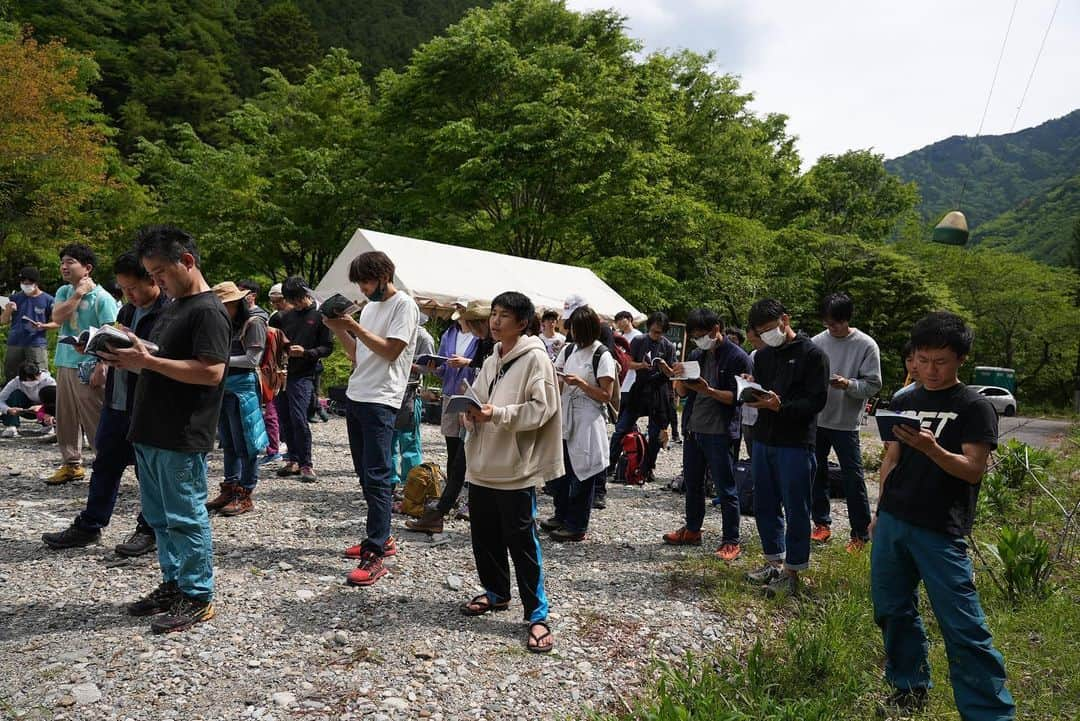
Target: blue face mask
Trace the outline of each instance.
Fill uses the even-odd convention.
[[[365,294],[367,298],[370,302],[380,302],[384,300],[387,288],[385,283],[380,283],[371,294]]]

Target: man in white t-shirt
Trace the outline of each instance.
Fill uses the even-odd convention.
[[[559,354],[565,344],[566,336],[556,331],[555,327],[559,319],[559,315],[556,311],[550,310],[544,312],[541,317],[541,330],[540,337],[546,348],[549,356],[554,360]]]
[[[378,250],[358,255],[350,264],[349,279],[358,286],[368,300],[357,321],[348,316],[324,321],[338,337],[354,366],[346,391],[347,429],[354,468],[360,479],[368,509],[365,541],[346,550],[346,556],[359,559],[359,565],[346,578],[351,585],[370,586],[387,573],[382,557],[397,554],[396,543],[390,534],[392,498],[391,483],[391,450],[396,414],[402,403],[412,366],[420,314],[416,303],[406,293],[398,291],[393,283],[395,266],[387,255]]]
[[[633,324],[633,315],[628,311],[624,310],[617,313],[614,318],[616,328],[620,335],[625,338],[628,344],[632,344],[634,339],[642,335],[641,331],[637,330]],[[626,402],[626,394],[628,394],[636,378],[636,371],[630,369],[626,375],[620,389],[622,395],[621,400],[622,404]]]

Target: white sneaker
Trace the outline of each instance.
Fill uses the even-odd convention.
[[[56,429],[54,425],[51,425],[46,427],[44,431],[40,437],[44,443],[55,442],[56,436]]]
[[[2,432],[0,432],[0,437],[5,438],[18,438],[19,434],[17,428],[13,426],[9,426],[4,428]]]

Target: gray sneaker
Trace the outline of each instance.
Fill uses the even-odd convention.
[[[779,578],[783,574],[780,568],[770,563],[765,563],[759,570],[748,572],[745,578],[750,583],[761,585],[768,584]]]
[[[799,591],[799,581],[796,575],[781,572],[780,576],[766,585],[764,589],[765,596],[768,598],[774,598],[786,596],[796,596]]]

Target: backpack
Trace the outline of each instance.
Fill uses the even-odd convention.
[[[620,389],[621,377],[613,383],[609,398],[606,404],[607,415],[610,422],[615,423],[619,416],[621,396]],[[599,364],[604,354],[611,352],[605,345],[601,344],[596,349],[592,358],[592,366],[594,378],[598,379],[598,372]],[[563,365],[577,349],[576,343],[570,343],[563,352]],[[618,367],[618,357],[614,356]],[[618,370],[620,377],[624,372]]]
[[[283,331],[277,328],[268,326],[264,350],[258,369],[262,403],[270,403],[285,386],[287,377],[288,352],[289,342]]]
[[[646,439],[639,431],[634,430],[626,434],[622,440],[622,450],[616,468],[616,480],[629,485],[644,485],[646,476],[643,468],[646,456]]]
[[[439,466],[432,463],[424,463],[414,467],[409,471],[403,491],[403,498],[400,512],[418,518],[422,516],[429,501],[440,497],[442,484],[445,477]]]
[[[630,344],[623,335],[614,335],[611,346],[608,348],[612,353],[618,369],[618,376],[617,380],[620,388],[630,370],[629,364],[632,359],[630,352]]]

